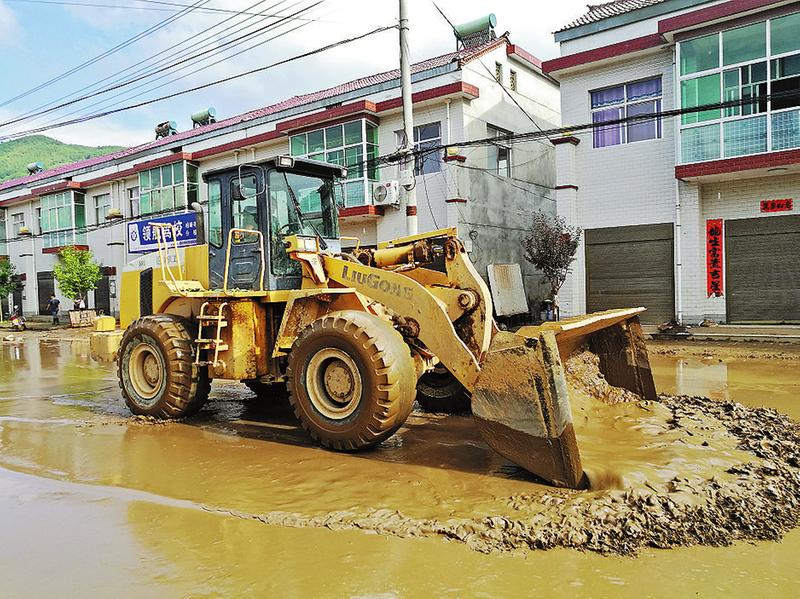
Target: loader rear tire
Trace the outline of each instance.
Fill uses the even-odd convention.
[[[133,414],[151,416],[163,419],[171,419],[191,416],[201,409],[210,391],[210,381],[206,368],[195,364],[193,349],[194,328],[184,319],[167,313],[142,317],[129,325],[120,344],[118,364],[118,378],[125,402]]]
[[[287,371],[289,399],[296,416],[306,431],[323,446],[342,451],[355,451],[375,446],[391,436],[404,423],[411,411],[415,396],[416,371],[409,349],[402,337],[389,323],[369,313],[347,310],[325,315],[306,327],[297,338],[290,353]]]
[[[431,413],[462,414],[470,413],[470,397],[464,386],[443,365],[438,365],[435,369],[422,375],[417,384],[417,402],[424,412]]]

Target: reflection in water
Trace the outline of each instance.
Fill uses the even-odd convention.
[[[414,416],[399,436],[368,455],[344,456],[313,447],[290,416],[242,400],[250,395],[239,385],[214,385],[213,403],[190,423],[148,424],[129,418],[119,396],[112,366],[91,363],[85,343],[27,343],[18,347],[3,346],[0,355],[0,518],[5,542],[0,543],[0,578],[8,595],[98,594],[120,596],[278,595],[283,596],[527,596],[537,592],[549,596],[747,596],[786,595],[799,584],[796,566],[800,537],[796,530],[781,543],[742,544],[720,549],[700,547],[666,551],[646,551],[637,559],[606,557],[567,550],[529,553],[525,556],[477,554],[462,545],[434,539],[413,540],[320,529],[295,529],[267,526],[254,520],[203,510],[203,505],[245,514],[282,510],[312,515],[347,509],[385,508],[420,518],[468,517],[504,513],[508,496],[542,488],[523,476],[508,477],[508,464],[484,446],[469,419]],[[704,395],[781,408],[797,416],[797,364],[690,360],[652,356],[657,383],[662,391]],[[581,420],[587,464],[608,463],[625,455],[622,446],[640,445],[654,462],[670,462],[664,448],[647,447],[657,425],[641,418],[636,425],[592,419],[577,404],[575,420]],[[631,462],[615,465],[630,470]],[[39,575],[43,563],[49,576]]]

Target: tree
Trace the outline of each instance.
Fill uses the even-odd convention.
[[[525,259],[544,274],[544,279],[550,286],[550,298],[557,310],[558,306],[558,293],[570,271],[570,267],[575,258],[582,231],[580,227],[568,225],[563,217],[558,216],[551,218],[541,212],[536,212],[533,217],[530,235],[523,239],[522,243]]]
[[[69,246],[62,249],[58,254],[59,262],[54,266],[53,273],[60,289],[65,296],[76,301],[86,298],[88,291],[95,289],[97,283],[102,277],[99,264],[93,261],[92,252]]]
[[[19,281],[16,278],[16,267],[6,258],[0,259],[0,298],[6,298],[18,289],[20,285]],[[3,316],[0,310],[0,320]]]

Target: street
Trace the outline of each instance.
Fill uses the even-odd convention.
[[[680,576],[661,578],[651,596],[680,596],[695,590],[740,597],[785,592],[799,584],[794,564],[800,542],[798,531],[793,531],[781,542],[736,543],[726,548],[694,546],[666,550],[642,549],[637,559],[559,548],[547,551],[516,549],[507,551],[472,543],[469,533],[453,539],[442,538],[429,523],[474,520],[513,512],[513,498],[556,495],[553,489],[529,479],[483,444],[468,417],[414,414],[402,432],[372,452],[347,456],[315,448],[284,407],[259,404],[245,386],[215,382],[210,402],[198,416],[186,422],[162,423],[131,417],[121,400],[112,365],[91,362],[86,339],[56,340],[29,331],[20,342],[3,344],[0,365],[0,504],[4,541],[0,550],[0,571],[6,596],[175,596],[310,595],[383,597],[433,595],[509,596],[543,591],[549,596],[572,596],[578,587],[591,596],[640,596],[656,573],[680,572]],[[682,346],[655,342],[650,349],[659,392],[704,395],[775,408],[799,419],[800,352],[767,345],[758,347]],[[631,456],[618,456],[617,464],[632,464]],[[598,454],[588,447],[587,460]]]

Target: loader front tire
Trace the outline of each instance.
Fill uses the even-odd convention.
[[[405,421],[412,409],[415,396],[416,371],[409,349],[400,334],[387,322],[369,313],[347,310],[325,315],[306,327],[297,338],[290,353],[287,373],[290,402],[298,419],[307,432],[323,446],[342,451],[355,451],[375,446],[391,436]]]
[[[465,388],[456,377],[442,365],[438,364],[433,371],[427,372],[421,376],[417,384],[417,402],[423,411],[429,413],[463,414],[470,412],[470,397]]]
[[[210,390],[210,381],[206,368],[195,364],[193,349],[193,327],[183,319],[168,313],[141,317],[128,327],[120,344],[118,364],[118,378],[125,402],[133,414],[166,419],[180,418],[192,415],[200,410],[207,398]]]

